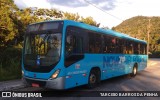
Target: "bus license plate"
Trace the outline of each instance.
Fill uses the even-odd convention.
[[[32,82],[32,87],[39,87],[39,84],[33,83]]]

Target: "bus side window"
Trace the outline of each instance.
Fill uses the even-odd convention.
[[[137,48],[138,50],[137,46],[137,45],[138,44],[134,43],[134,54],[137,54]]]
[[[146,45],[144,44],[140,44],[140,50],[141,54],[146,54]]]
[[[83,53],[83,39],[84,38],[81,37],[77,38],[76,43],[76,48],[77,46],[76,50],[76,53],[81,53],[79,54]]]
[[[89,32],[88,31],[89,39],[89,52],[92,53],[101,53],[102,43],[101,35],[97,33]]]
[[[101,53],[102,43],[101,35],[97,34],[96,33],[95,44],[95,53]]]
[[[128,41],[126,46],[127,48],[127,49],[126,52],[127,50],[126,54],[133,54],[133,45],[131,41]]]
[[[109,52],[107,42],[108,44],[107,40],[107,36],[103,36],[104,46],[103,47],[103,51],[104,53],[108,53]]]
[[[130,46],[130,50],[129,54],[133,54],[133,44],[131,42]]]
[[[95,52],[95,48],[94,43],[95,42],[94,39],[94,33],[88,32],[89,42],[89,53],[94,53]]]
[[[138,44],[138,54],[141,54],[140,49],[140,44]]]
[[[116,53],[116,38],[112,37],[110,38],[112,38],[111,41],[111,51],[110,49],[111,53]]]
[[[145,50],[144,51],[146,55],[147,53],[147,44],[145,44],[144,48]]]
[[[125,54],[126,54],[126,40],[123,39],[122,42],[122,53]]]
[[[80,35],[84,33],[80,31],[78,31],[78,29],[74,27],[70,27],[67,32],[66,43],[66,56],[72,55],[83,54],[84,50],[83,52],[84,47],[83,49],[84,45],[83,40],[83,36],[82,35]]]
[[[76,51],[75,52],[76,48],[76,38],[73,34],[73,30],[69,30],[67,31],[66,44],[66,56],[68,56],[74,54]]]
[[[118,54],[123,53],[123,49],[121,48],[123,48],[123,44],[121,43],[123,43],[122,39],[118,38],[116,39],[115,52],[116,53]]]
[[[117,46],[117,53],[122,53],[123,55],[124,45],[124,40],[122,39],[118,39]]]
[[[112,37],[110,36],[105,35],[104,37],[104,41],[103,52],[106,53],[114,53],[114,46],[112,42],[115,42],[113,41],[115,40],[112,41]]]
[[[104,46],[104,51],[102,52],[107,53],[108,51],[108,47],[106,46]]]
[[[138,43],[134,43],[134,54],[139,54],[140,52],[140,45]]]
[[[118,49],[117,47],[118,52],[116,53],[125,54],[126,54],[126,40],[124,39],[119,39],[117,43]]]

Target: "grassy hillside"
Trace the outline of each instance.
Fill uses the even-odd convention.
[[[151,17],[139,16],[135,16],[137,17],[133,17],[122,22],[122,23],[115,27],[113,27],[113,30],[115,30],[119,32],[125,33],[133,37],[144,40],[148,42],[147,33],[149,33],[149,43],[150,47],[149,50],[152,54],[156,53],[160,53],[160,17]],[[155,55],[158,56],[160,57],[160,55]]]

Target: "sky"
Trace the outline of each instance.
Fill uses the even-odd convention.
[[[111,28],[118,25],[124,21],[125,20],[135,16],[160,16],[160,0],[14,0],[15,4],[20,8],[33,7],[43,8],[47,8],[49,9],[53,8],[64,11],[64,12],[77,13],[81,16],[85,17],[89,17],[90,16],[98,23],[100,23],[100,27],[107,27]],[[101,9],[98,9],[99,7]],[[97,6],[98,8],[96,8]],[[91,5],[92,4],[94,5]]]

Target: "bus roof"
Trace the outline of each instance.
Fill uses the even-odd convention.
[[[78,22],[71,20],[50,20],[48,21],[41,22],[30,24],[31,25],[41,23],[48,22],[63,21],[65,21],[63,22],[67,25],[69,25],[73,26],[71,25],[75,26],[85,29],[93,31],[100,33],[107,34],[108,35],[115,36],[119,38],[127,39],[132,40],[138,42],[147,44],[147,42],[146,41],[135,38],[123,33],[117,32],[113,30],[109,29],[104,29],[89,25],[82,22]]]

